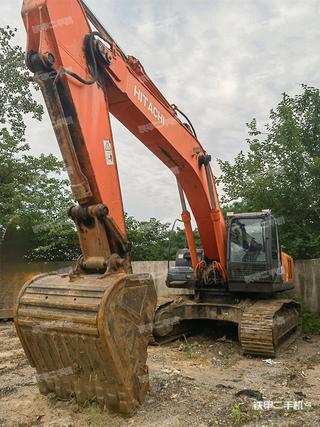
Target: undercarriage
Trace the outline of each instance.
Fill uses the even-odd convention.
[[[172,340],[186,333],[186,320],[198,320],[203,319],[230,322],[238,325],[238,337],[242,353],[263,356],[274,357],[280,349],[289,345],[299,332],[300,326],[300,305],[292,300],[275,296],[271,299],[260,299],[238,298],[225,294],[201,301],[196,301],[191,294],[172,298],[164,298],[159,300],[156,312],[153,334],[156,342],[160,343]]]

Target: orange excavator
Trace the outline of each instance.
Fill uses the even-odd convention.
[[[244,353],[274,356],[279,344],[299,329],[299,305],[291,300],[278,298],[279,292],[293,287],[293,260],[281,251],[276,220],[269,211],[246,214],[229,214],[227,225],[220,208],[213,174],[210,165],[211,158],[199,142],[191,122],[178,108],[167,101],[148,76],[138,60],[125,54],[82,0],[23,0],[22,14],[28,38],[26,61],[42,91],[70,181],[76,205],[70,208],[69,214],[76,224],[82,254],[71,274],[41,274],[27,282],[21,290],[15,312],[15,325],[27,357],[36,370],[39,389],[44,395],[52,391],[62,398],[74,396],[79,403],[95,400],[103,407],[125,414],[132,414],[144,398],[149,386],[146,349],[152,333],[157,341],[175,336],[184,320],[209,319],[228,321],[238,324],[241,347]],[[177,181],[188,248],[178,251],[175,266],[168,270],[167,286],[189,289],[185,296],[158,301],[152,278],[149,274],[133,274],[130,259],[130,243],[127,238],[113,137],[110,122],[110,112],[174,173]],[[196,249],[186,198],[195,218],[202,246]]]

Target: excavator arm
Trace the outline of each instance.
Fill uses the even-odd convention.
[[[207,154],[199,142],[190,122],[185,125],[178,117],[178,107],[169,104],[149,78],[138,60],[125,54],[81,0],[24,0],[22,14],[27,34],[26,61],[42,91],[70,181],[72,192],[77,204],[69,209],[69,215],[76,223],[82,254],[74,271],[68,275],[49,274],[35,277],[24,286],[19,296],[15,314],[15,324],[22,344],[30,362],[37,369],[39,390],[43,393],[53,392],[65,399],[74,394],[79,402],[94,400],[116,411],[131,414],[142,401],[148,389],[147,346],[153,327],[156,296],[152,278],[149,274],[132,274],[130,258],[130,245],[127,239],[115,150],[110,122],[110,112],[171,170],[176,177],[182,205],[182,214],[194,271],[199,263],[191,226],[191,218],[186,206],[185,195],[195,217],[201,238],[206,261],[216,266],[222,280],[226,281],[225,248],[225,227]]]

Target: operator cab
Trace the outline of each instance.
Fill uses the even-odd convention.
[[[213,275],[207,274],[207,281],[197,279],[192,268],[190,250],[185,248],[177,251],[175,266],[168,269],[166,286],[170,288],[181,288],[200,289],[213,292],[223,288],[232,293],[264,293],[268,294],[293,288],[293,264],[282,265],[282,258],[288,256],[281,253],[277,223],[270,210],[264,210],[260,212],[238,214],[228,213],[228,220],[227,262],[228,280],[227,287]],[[202,249],[197,249],[197,254],[199,261],[203,260],[208,261],[204,256]],[[283,277],[291,277],[291,280],[284,281]]]
[[[278,228],[276,220],[271,214],[271,210],[265,210],[261,212],[245,214],[237,214],[229,213],[227,256],[228,278],[228,287],[230,291],[239,292],[270,293],[283,290],[292,289],[294,285],[282,283],[282,276],[283,270],[281,260],[281,251],[278,232]]]

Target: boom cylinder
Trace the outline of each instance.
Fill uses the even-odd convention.
[[[178,189],[182,208],[182,212],[181,217],[184,224],[185,232],[189,250],[190,252],[191,260],[194,272],[199,261],[197,256],[196,247],[194,236],[191,224],[191,218],[190,214],[187,209],[186,203],[183,191],[178,181],[177,179],[177,181]]]

